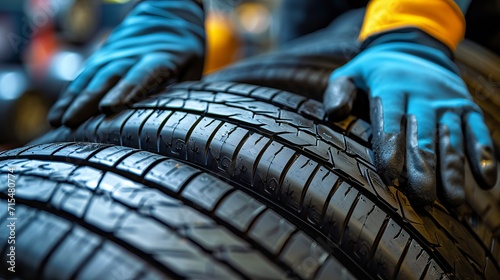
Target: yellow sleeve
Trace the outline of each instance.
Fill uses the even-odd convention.
[[[358,40],[363,41],[373,35],[380,33],[402,28],[411,27],[416,27],[432,36],[447,45],[451,50],[455,50],[457,46],[463,39],[465,32],[465,18],[459,6],[452,0],[373,0],[368,4],[362,28]]]

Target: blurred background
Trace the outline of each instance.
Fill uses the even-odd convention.
[[[0,8],[0,150],[21,145],[50,129],[46,118],[47,112],[67,83],[75,78],[81,69],[86,57],[90,54],[101,44],[113,27],[117,25],[134,5],[135,0],[1,0]],[[208,52],[205,73],[209,73],[241,59],[265,52],[276,47],[280,28],[278,20],[281,2],[286,0],[205,0],[207,13],[206,21]],[[497,35],[487,37],[491,46],[500,46],[500,32],[498,16],[500,9],[500,0],[487,0],[489,7],[480,11],[470,8],[471,17],[481,18],[482,21],[468,19],[468,25],[477,30],[491,31],[493,26]],[[481,40],[481,32],[474,31],[471,37],[478,37],[477,41]],[[316,20],[312,14],[310,20]],[[478,26],[479,22],[485,26]],[[500,52],[500,48],[494,51]]]

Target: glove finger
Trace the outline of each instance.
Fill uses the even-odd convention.
[[[450,112],[446,112],[441,118],[438,129],[439,140],[438,141],[439,151],[438,172],[440,180],[440,187],[438,190],[438,194],[441,200],[453,207],[459,206],[465,201],[464,178],[464,168],[465,160],[463,150],[463,136],[460,116]]]
[[[404,120],[406,100],[397,98],[392,100],[383,99],[380,97],[370,98],[370,115],[373,132],[372,144],[374,153],[374,159],[378,172],[388,183],[399,177],[403,170],[403,164],[405,156],[405,151],[404,147],[405,139],[405,127]]]
[[[134,103],[145,98],[159,87],[173,82],[174,75],[172,69],[176,69],[175,65],[170,63],[169,62],[168,56],[158,55],[151,55],[145,57],[129,71],[125,77],[115,86],[106,95],[99,104],[99,109],[105,114],[115,113],[129,107]]]
[[[91,67],[85,69],[66,89],[58,100],[53,106],[50,110],[48,114],[48,119],[50,124],[55,127],[60,127],[62,124],[62,120],[65,113],[68,108],[74,101],[78,94],[81,93],[98,70],[98,67]]]
[[[98,106],[99,101],[104,95],[109,90],[114,86],[133,64],[133,60],[121,60],[109,64],[100,69],[82,93],[78,95],[68,108],[65,113],[62,121],[65,126],[72,127],[77,127],[92,116],[99,113]]]
[[[464,116],[465,139],[467,139],[466,146],[466,151],[469,162],[476,181],[482,189],[489,189],[494,187],[497,180],[497,160],[496,160],[493,146],[489,131],[485,124],[483,116],[477,112],[470,112]]]
[[[435,143],[436,131],[436,113],[433,109],[429,110],[425,110],[428,106],[425,101],[419,100],[415,100],[407,105],[409,113],[406,118],[407,122],[406,131],[406,173],[407,181],[403,186],[403,190],[415,205],[428,205],[433,203],[436,198],[436,155],[435,151],[436,147]]]
[[[77,94],[73,92],[65,91],[57,101],[52,107],[49,112],[48,114],[48,118],[50,125],[54,127],[58,127],[62,126],[62,122],[63,116],[67,109],[76,98]]]
[[[356,92],[357,90],[353,82],[347,77],[341,77],[330,81],[326,90],[324,94],[323,104],[326,112],[330,119],[334,121],[339,121],[346,118],[350,113],[352,109],[356,96]]]

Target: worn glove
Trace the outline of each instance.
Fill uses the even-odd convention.
[[[83,71],[69,86],[49,113],[49,121],[54,126],[65,125],[71,127],[77,126],[100,111],[104,113],[111,113],[116,112],[143,98],[160,87],[170,83],[184,80],[199,79],[202,72],[205,47],[204,20],[203,8],[193,0],[144,0],[138,4],[119,26],[113,31],[100,50],[89,58]]]
[[[368,93],[373,134],[372,140],[375,164],[380,174],[389,182],[398,179],[399,185],[413,203],[423,205],[432,203],[437,195],[451,206],[459,205],[465,200],[464,183],[465,153],[476,180],[482,188],[487,189],[495,185],[497,175],[496,162],[491,139],[480,109],[473,101],[463,81],[458,74],[458,69],[449,57],[436,48],[409,42],[390,42],[369,47],[347,64],[332,73],[329,84],[324,96],[324,107],[333,119],[341,119],[351,111],[356,94],[356,87]],[[436,178],[440,179],[439,185]]]

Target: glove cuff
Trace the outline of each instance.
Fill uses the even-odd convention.
[[[465,32],[465,19],[460,7],[452,0],[438,0],[426,1],[404,0],[372,0],[368,5],[362,28],[359,37],[359,41],[364,41],[369,37],[377,34],[402,28],[412,27],[420,29],[448,46],[451,50],[455,50],[459,42],[463,39]]]
[[[381,33],[371,36],[364,41],[361,46],[361,50],[363,50],[377,45],[389,43],[404,42],[410,43],[414,43],[440,50],[449,58],[453,60],[454,57],[453,52],[449,47],[440,41],[431,36],[425,32],[417,28],[409,27]]]

